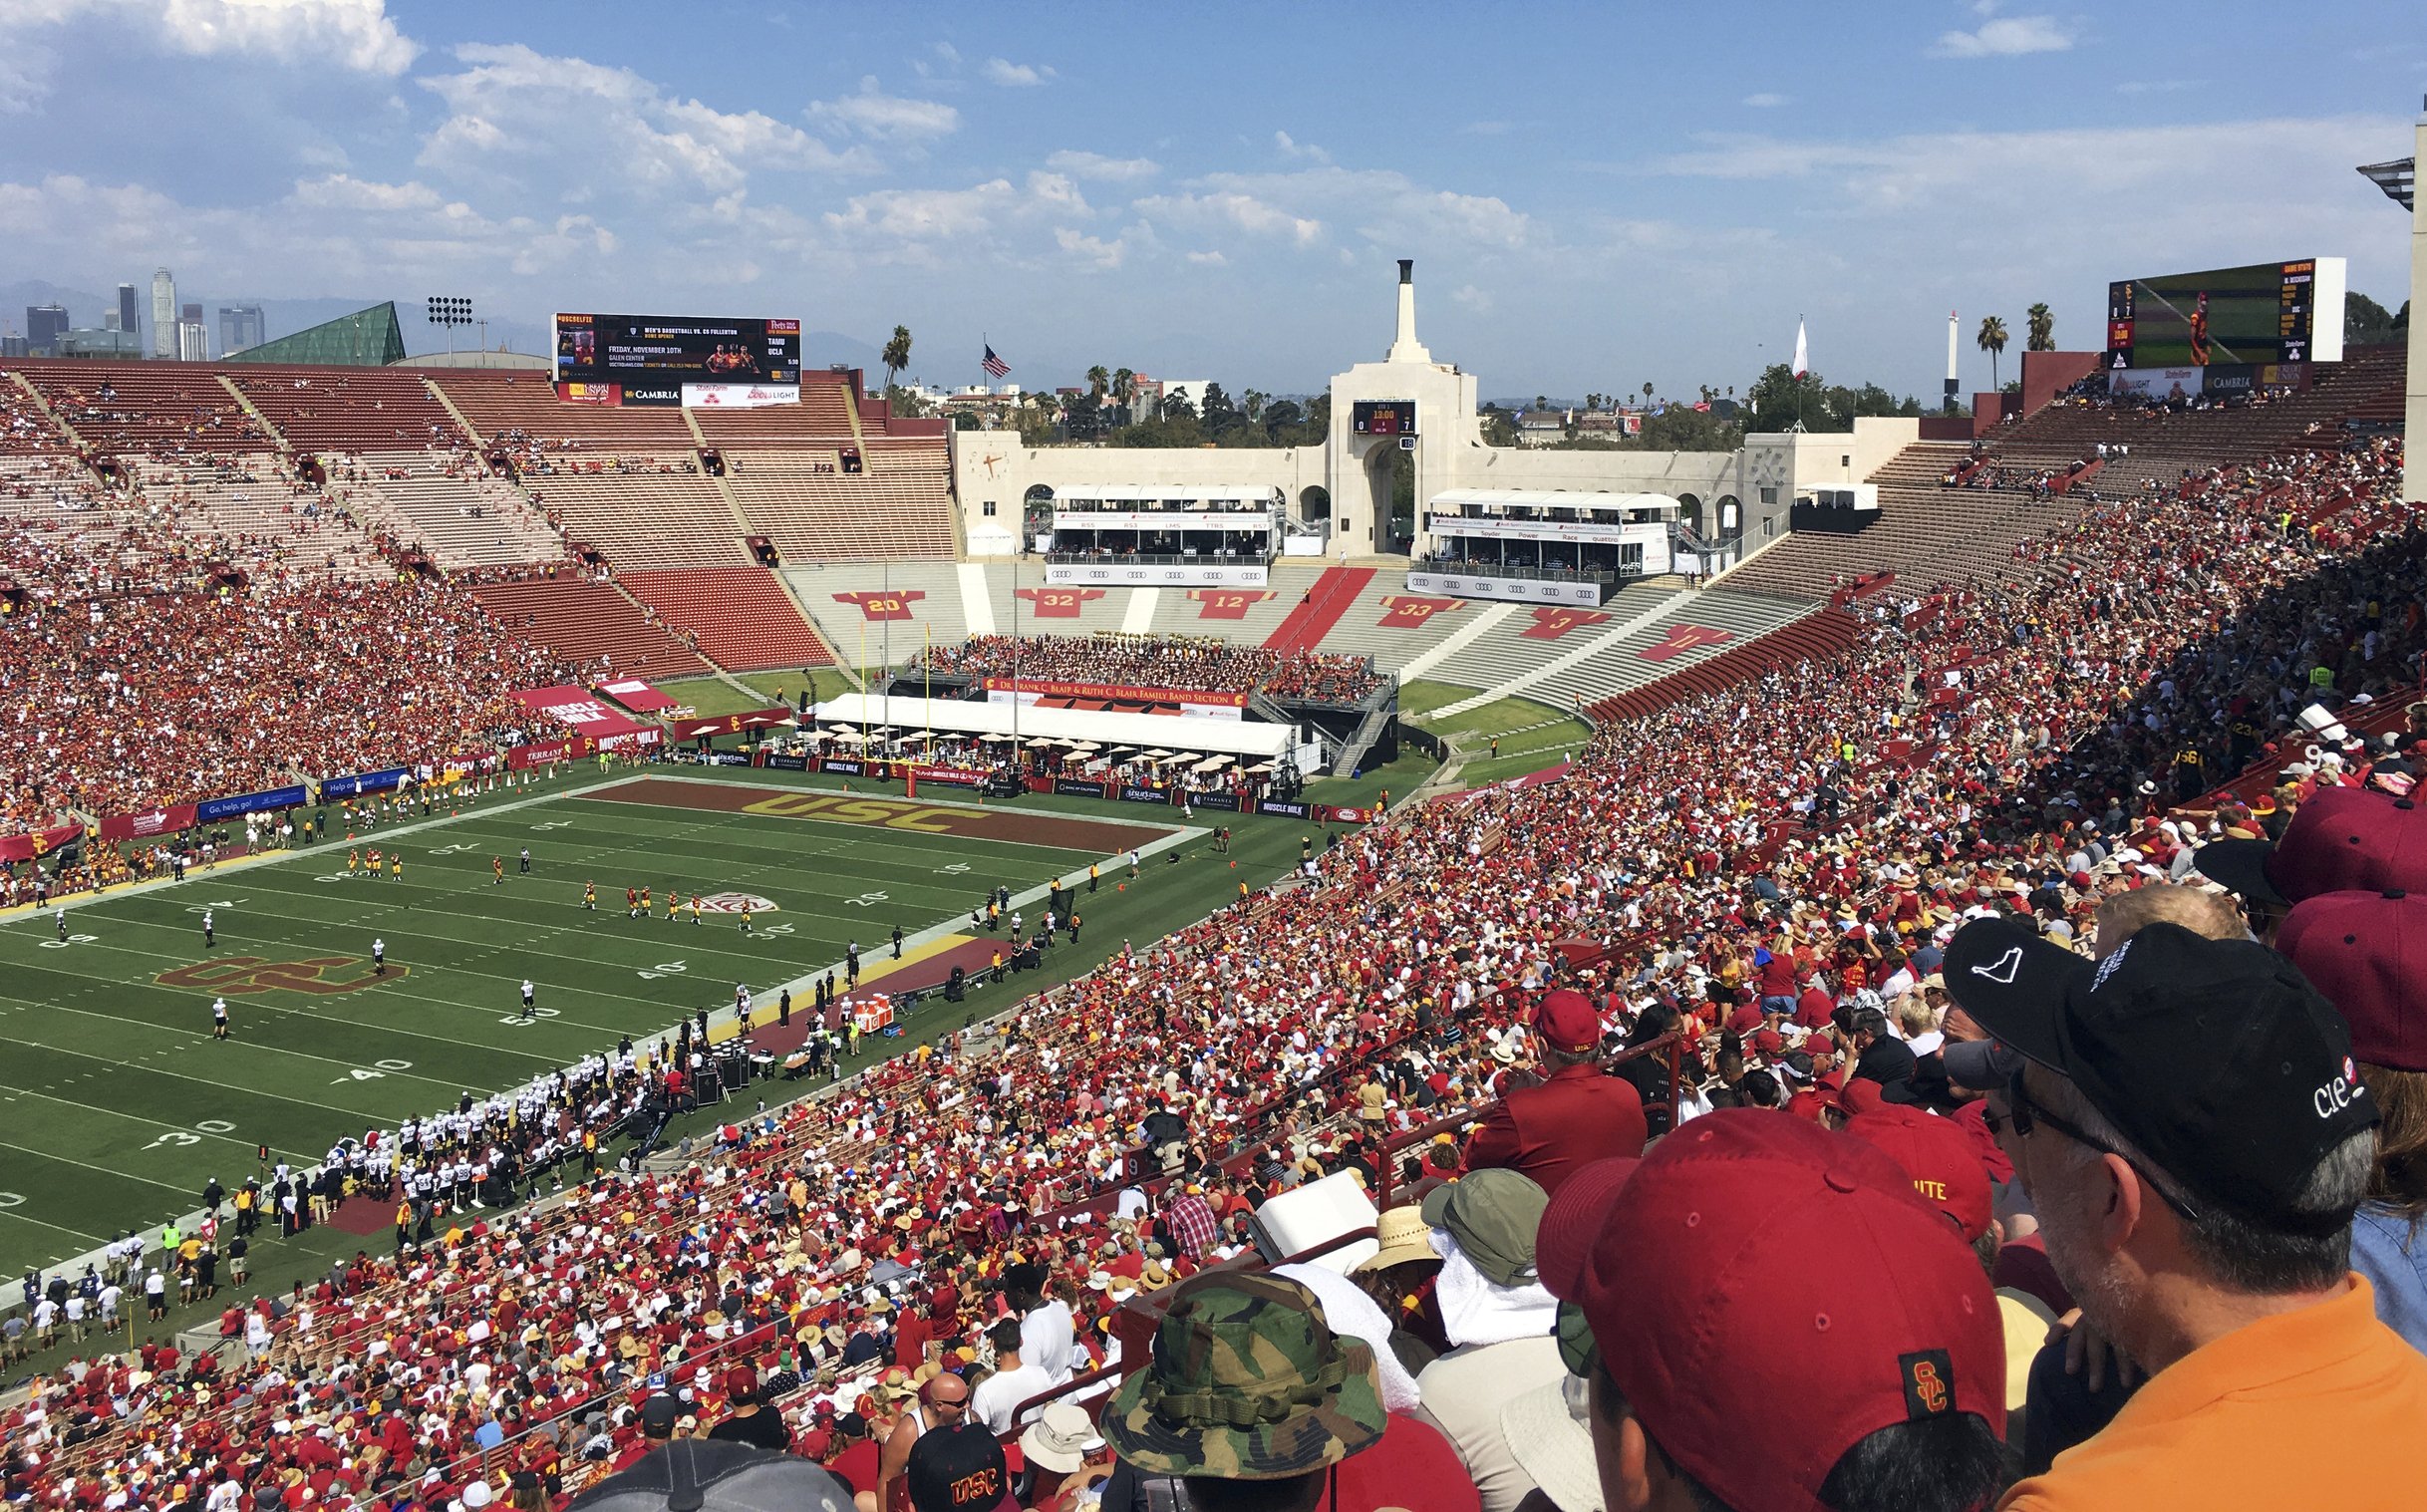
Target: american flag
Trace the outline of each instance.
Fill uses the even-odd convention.
[[[983,369],[990,377],[998,380],[1006,377],[1011,370],[1009,364],[1005,362],[996,354],[990,344],[984,348]]]

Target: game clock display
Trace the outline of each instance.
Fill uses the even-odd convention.
[[[1368,401],[1354,403],[1352,417],[1353,434],[1361,436],[1389,437],[1413,436],[1417,434],[1416,407],[1414,401]]]

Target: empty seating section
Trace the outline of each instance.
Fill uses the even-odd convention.
[[[1432,648],[1490,606],[1482,601],[1451,600],[1456,607],[1435,611],[1429,604],[1410,609],[1393,607],[1392,600],[1405,598],[1438,599],[1436,595],[1410,595],[1405,586],[1405,572],[1397,569],[1378,569],[1325,636],[1319,649],[1326,653],[1368,656],[1380,672],[1394,674],[1411,658]]]
[[[769,571],[755,567],[639,571],[622,574],[623,585],[669,623],[691,631],[700,649],[727,669],[746,671],[832,666],[833,657]]]
[[[1920,594],[1940,585],[2001,579],[2018,571],[2013,549],[2021,540],[2047,532],[2077,517],[2084,503],[2065,494],[2040,500],[2017,492],[1882,484],[1880,518],[1856,535],[1797,531],[1721,578],[1723,585],[1743,589],[1825,597],[1847,580],[1883,569],[1897,572],[1900,586]]]
[[[163,457],[270,450],[276,443],[221,382],[215,369],[166,363],[45,361],[19,369],[63,424],[99,455],[153,455]]]
[[[331,473],[332,485],[394,537],[419,545],[437,566],[448,570],[563,561],[566,555],[563,540],[518,487],[491,475],[470,453],[374,452],[335,463]]]
[[[1578,624],[1555,635],[1544,633],[1546,611],[1524,606],[1431,668],[1425,675],[1429,679],[1481,690],[1493,688],[1584,646],[1623,623],[1644,615],[1681,590],[1678,579],[1664,578],[1657,581],[1630,583],[1595,611],[1606,619]],[[1484,606],[1478,601],[1462,613],[1477,613]]]
[[[916,439],[912,441],[871,441],[862,451],[863,471],[855,474],[843,472],[839,442],[810,449],[752,450],[724,453],[728,485],[752,533],[767,535],[784,561],[851,561],[950,558],[956,554],[947,454],[942,440]]]
[[[1149,629],[1167,635],[1213,635],[1261,645],[1289,618],[1319,579],[1324,569],[1276,563],[1269,571],[1267,589],[1208,589],[1166,588],[1160,593]]]
[[[427,370],[421,375],[448,399],[489,447],[509,447],[528,442],[545,451],[568,450],[613,454],[618,450],[658,453],[687,450],[697,445],[679,409],[584,405],[560,401],[545,373],[505,373]]]
[[[292,581],[323,573],[347,579],[375,580],[391,573],[369,529],[354,519],[339,501],[290,480],[291,460],[279,454],[259,453],[170,462],[149,461],[138,464],[134,477],[146,512],[194,542],[207,556],[256,574],[270,572]]]
[[[431,396],[418,375],[398,369],[266,368],[227,375],[240,394],[297,450],[305,453],[392,451],[446,444],[460,432],[453,417]]]
[[[869,665],[883,663],[890,651],[893,666],[915,657],[923,644],[956,645],[972,632],[963,599],[960,564],[948,561],[906,561],[871,567],[846,564],[817,564],[784,567],[783,576],[839,662],[856,663],[864,638]],[[863,594],[898,600],[905,619],[870,621],[856,596]],[[1008,592],[1009,567],[998,567],[1003,582]],[[1008,629],[1008,618],[997,623]]]
[[[607,458],[579,453],[556,454],[524,466],[520,479],[535,503],[560,525],[567,540],[597,549],[615,571],[660,567],[748,565],[751,561],[730,507],[691,454],[657,456],[630,454]]]
[[[560,576],[476,587],[472,595],[492,617],[509,629],[554,650],[562,659],[587,663],[605,660],[616,673],[665,678],[710,672],[708,664],[667,628],[610,584],[568,574]]]
[[[1774,668],[1790,667],[1808,659],[1834,656],[1853,646],[1862,631],[1859,622],[1843,609],[1829,606],[1789,623],[1752,642],[1730,646],[1703,661],[1589,706],[1587,714],[1602,723],[1654,713],[1700,694],[1719,691],[1760,676]],[[1704,596],[1724,596],[1727,589],[1714,589]]]
[[[798,405],[744,409],[696,409],[691,413],[708,445],[721,450],[797,447],[812,442],[839,443],[851,441],[857,436],[851,421],[851,391],[846,376],[829,372],[803,373]]]
[[[1814,613],[1821,605],[1812,599],[1715,589],[1674,597],[1654,620],[1587,660],[1553,674],[1526,690],[1527,695],[1564,709],[1590,707],[1725,655]]]

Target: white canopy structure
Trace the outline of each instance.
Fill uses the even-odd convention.
[[[886,721],[897,727],[965,737],[1012,734],[1015,718],[1022,741],[1043,737],[1078,743],[1073,749],[1083,751],[1087,746],[1182,749],[1192,753],[1262,759],[1295,758],[1303,771],[1319,770],[1323,752],[1318,744],[1301,742],[1293,726],[1190,717],[1022,707],[1006,704],[849,694],[813,707],[818,722],[849,727]]]

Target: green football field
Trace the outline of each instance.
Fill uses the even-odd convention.
[[[969,938],[968,911],[998,884],[1035,918],[1048,880],[1104,862],[1101,891],[1081,898],[1081,946],[1058,948],[1045,973],[1024,975],[908,1017],[904,1037],[869,1049],[889,1055],[1203,915],[1234,897],[1238,882],[1263,886],[1294,860],[1310,825],[1202,814],[1192,824],[1167,809],[1029,798],[1008,806],[959,796],[846,793],[831,778],[673,766],[557,780],[265,859],[190,872],[185,882],[120,892],[70,908],[63,944],[50,913],[0,924],[0,1275],[48,1266],[195,1207],[212,1176],[232,1188],[271,1158],[315,1163],[336,1140],[516,1085],[626,1036],[639,1042],[706,1007],[721,1035],[730,1023],[737,984],[757,997],[763,1025],[789,983],[804,1014],[809,980],[839,966],[851,940],[872,979],[890,965],[893,927],[913,964]],[[401,878],[350,871],[347,851],[377,847],[405,861]],[[649,885],[656,910],[646,921],[627,918],[625,887]],[[1227,857],[1205,842],[1212,819],[1229,817],[1238,838]],[[348,1252],[360,1241],[315,1231],[293,1243]],[[212,1039],[210,1002],[224,995],[231,1039]],[[752,1090],[771,1102],[806,1086],[761,1082]],[[520,1014],[520,982],[535,985],[536,1016]],[[1128,885],[1127,850],[1145,852],[1139,881]],[[670,923],[664,902],[675,887],[685,908]],[[388,971],[372,968],[373,940],[384,941]],[[597,910],[583,906],[584,882],[596,883]]]

